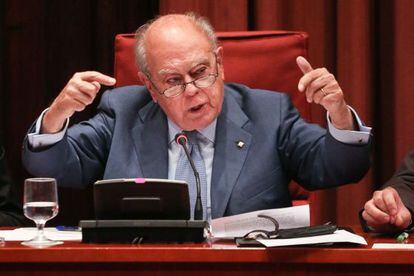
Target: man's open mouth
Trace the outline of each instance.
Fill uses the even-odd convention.
[[[190,107],[190,112],[196,112],[200,110],[204,105],[205,104],[201,104],[196,106],[195,106],[191,108]]]

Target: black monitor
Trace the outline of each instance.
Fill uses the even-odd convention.
[[[190,220],[190,210],[188,185],[183,181],[161,179],[139,178],[134,179],[119,179],[101,180],[94,183],[94,203],[96,220],[141,220],[145,219],[186,220]]]

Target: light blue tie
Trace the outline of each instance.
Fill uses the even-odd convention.
[[[203,219],[205,220],[207,217],[207,192],[206,171],[204,161],[200,151],[199,143],[199,139],[202,139],[201,134],[196,131],[192,131],[190,132],[185,132],[188,138],[188,142],[187,146],[197,171],[198,171],[200,179],[201,197],[202,204],[203,208]],[[183,180],[187,182],[189,190],[190,203],[191,211],[191,219],[194,219],[194,211],[197,193],[196,183],[194,173],[183,149],[181,149],[180,154],[179,160],[177,165],[175,179],[179,180]]]

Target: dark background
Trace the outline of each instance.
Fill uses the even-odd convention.
[[[278,29],[307,31],[310,36],[309,47],[309,58],[314,67],[326,67],[337,76],[349,104],[355,108],[366,123],[374,127],[375,137],[372,169],[360,183],[324,192],[318,192],[318,198],[325,205],[321,210],[327,220],[336,221],[340,224],[357,224],[357,212],[376,189],[390,177],[404,155],[414,144],[413,104],[414,100],[413,82],[414,66],[414,33],[411,28],[414,24],[414,1],[406,0],[393,1],[355,0],[223,0],[219,1],[189,0],[129,1],[105,0],[0,0],[0,128],[7,153],[8,162],[18,198],[22,197],[22,182],[28,175],[21,166],[21,144],[28,127],[56,96],[76,71],[96,70],[109,75],[113,74],[113,43],[115,34],[134,32],[138,26],[157,15],[173,12],[195,11],[208,17],[217,31],[263,30]],[[78,220],[92,216],[92,191],[75,191],[68,189],[60,189],[60,213],[53,223],[77,224]],[[326,114],[318,105],[312,105],[312,117],[314,122],[324,124]],[[71,123],[91,117],[98,100],[92,106],[71,118]]]
[[[114,38],[116,34],[134,32],[136,28],[158,13],[159,7],[157,1],[96,1],[92,0],[58,1],[1,1],[0,11],[1,29],[0,67],[1,95],[0,106],[1,110],[0,125],[4,138],[11,173],[17,187],[16,192],[19,199],[23,196],[21,188],[24,178],[30,177],[21,165],[20,156],[22,140],[28,127],[53,100],[76,71],[95,70],[113,76]],[[79,191],[66,188],[59,188],[60,213],[51,223],[77,224],[80,218],[91,218],[93,214],[91,189]],[[91,117],[100,97],[84,112],[75,114],[71,119],[72,123]]]

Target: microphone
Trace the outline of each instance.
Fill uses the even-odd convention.
[[[197,193],[195,206],[194,213],[194,219],[197,220],[202,220],[203,218],[203,208],[201,200],[201,196],[200,179],[199,174],[190,155],[190,154],[186,145],[188,141],[188,138],[185,133],[181,132],[183,133],[178,133],[175,137],[175,139],[176,143],[182,146],[189,161],[192,169],[193,170],[196,183],[196,189]]]

